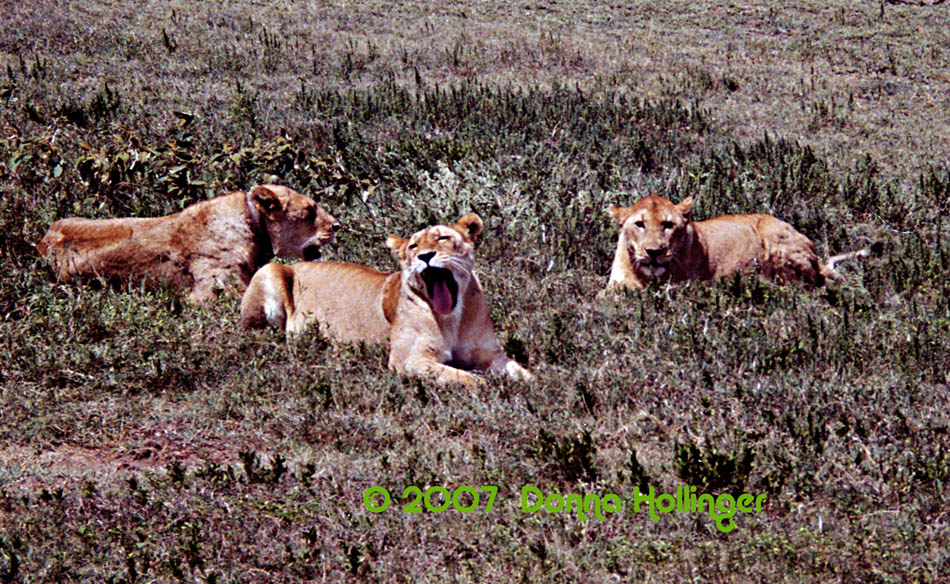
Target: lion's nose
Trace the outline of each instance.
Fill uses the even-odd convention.
[[[331,232],[335,233],[339,231],[342,227],[340,223],[339,222],[335,222],[331,224],[330,228]]]
[[[436,255],[436,251],[429,251],[421,254],[419,254],[418,258],[420,259],[427,264],[428,264],[431,259]]]
[[[662,248],[656,249],[649,249],[649,248],[645,250],[650,258],[655,259],[661,256],[666,251]]]

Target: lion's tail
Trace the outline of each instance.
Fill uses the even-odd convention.
[[[826,278],[833,279],[840,279],[841,277],[836,269],[838,265],[846,262],[881,255],[883,251],[883,242],[876,242],[870,246],[856,251],[848,252],[832,256],[822,265],[822,273]]]

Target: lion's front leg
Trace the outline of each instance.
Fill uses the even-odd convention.
[[[598,297],[603,298],[615,298],[621,296],[625,290],[639,290],[644,288],[645,284],[635,270],[625,243],[622,238],[618,245],[612,265],[608,282],[606,288],[598,293]]]
[[[471,388],[484,385],[484,379],[473,373],[434,361],[415,365],[418,369],[420,375],[432,378],[439,384],[460,384]]]
[[[503,373],[513,380],[530,382],[534,378],[532,373],[515,361],[502,354],[494,360],[488,370],[492,372]]]
[[[430,378],[441,384],[449,384],[456,383],[472,387],[482,384],[483,380],[478,376],[464,370],[444,364],[451,360],[451,352],[444,348],[444,341],[436,325],[433,321],[430,326],[421,326],[401,328],[395,327],[390,336],[390,348],[389,369],[406,373],[410,375]]]
[[[391,356],[389,367],[393,369],[414,376],[429,378],[442,385],[451,384],[459,384],[470,388],[484,385],[484,380],[480,377],[467,371],[441,363],[432,358],[420,357],[415,357],[401,364],[394,363]]]
[[[597,298],[604,299],[617,299],[622,297],[626,290],[635,291],[640,290],[645,287],[639,279],[631,275],[630,277],[616,280],[614,279],[609,280],[607,285],[604,289],[597,293]]]
[[[513,380],[528,381],[533,379],[532,374],[518,363],[506,355],[490,328],[486,328],[481,335],[466,339],[466,343],[457,349],[462,362],[475,369],[504,374]],[[490,322],[486,322],[486,327],[491,327]]]

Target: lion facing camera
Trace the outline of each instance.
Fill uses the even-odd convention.
[[[834,266],[846,260],[870,255],[869,249],[833,256],[823,263],[817,255],[813,243],[787,223],[767,214],[726,215],[695,222],[691,220],[692,199],[688,198],[677,204],[657,195],[650,195],[638,201],[631,207],[610,206],[609,212],[621,229],[606,293],[610,293],[625,289],[642,289],[655,279],[676,283],[691,280],[712,280],[758,268],[765,277],[781,283],[798,281],[810,288],[823,285],[827,279],[839,278]]]
[[[495,336],[487,305],[474,270],[474,242],[484,227],[479,215],[468,213],[451,226],[435,225],[417,232],[407,239],[390,235],[386,243],[401,263],[401,272],[386,274],[364,266],[344,263],[298,263],[290,265],[270,264],[255,274],[242,300],[242,321],[245,327],[277,326],[290,334],[298,333],[315,321],[325,335],[342,342],[382,342],[388,339],[390,346],[389,368],[394,370],[433,379],[439,383],[457,383],[473,386],[481,383],[481,378],[467,370],[474,369],[506,373],[510,378],[528,380],[532,377],[526,369],[506,356]]]

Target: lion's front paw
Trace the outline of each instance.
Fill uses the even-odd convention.
[[[534,377],[533,374],[516,362],[512,360],[505,365],[505,372],[511,379],[522,381],[532,381]]]

